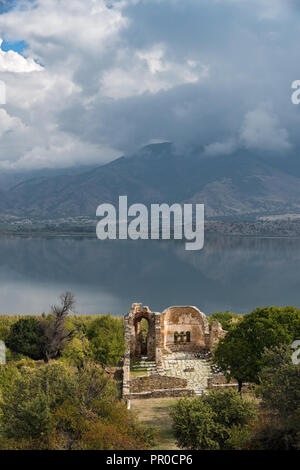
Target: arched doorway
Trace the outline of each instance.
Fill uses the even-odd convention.
[[[145,316],[140,316],[135,319],[134,325],[135,327],[135,355],[138,359],[142,356],[148,356],[148,352],[149,332],[150,328],[149,327],[149,321],[147,317]]]
[[[148,351],[146,350],[148,349],[147,347],[149,331],[149,323],[148,319],[144,318],[142,318],[140,324],[141,322],[141,341],[142,339],[141,353],[143,356],[147,356]]]
[[[156,314],[147,307],[142,307],[142,304],[136,303],[132,305],[132,309],[125,318],[128,327],[125,326],[125,336],[130,343],[130,359],[138,359],[145,355],[150,360],[156,360]]]

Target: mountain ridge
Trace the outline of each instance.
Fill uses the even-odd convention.
[[[102,203],[117,203],[119,195],[127,195],[129,204],[137,202],[145,204],[158,203],[205,203],[207,217],[240,217],[249,214],[266,215],[274,213],[300,212],[300,173],[293,171],[291,166],[299,164],[296,159],[294,163],[287,161],[288,172],[284,170],[284,162],[258,157],[247,152],[238,152],[232,155],[207,157],[200,153],[191,153],[184,156],[176,152],[171,143],[147,145],[132,155],[120,157],[104,165],[53,174],[45,174],[20,181],[7,190],[0,189],[0,211],[5,214],[22,215],[29,217],[40,217],[95,216],[97,206]]]

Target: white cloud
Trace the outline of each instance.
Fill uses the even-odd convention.
[[[23,169],[23,170],[35,168],[64,168],[82,164],[83,155],[88,155],[88,161],[95,164],[99,163],[99,159],[101,159],[103,163],[109,161],[116,156],[116,152],[111,153],[111,149],[107,148],[102,148],[101,150],[95,145],[84,143],[74,137],[64,133],[59,133],[48,140],[46,148],[42,143],[29,149],[23,153],[22,157],[16,161],[6,160],[0,161],[0,168],[7,169]]]
[[[28,73],[31,72],[41,71],[44,69],[40,65],[35,62],[32,58],[26,58],[14,51],[10,50],[6,52],[1,49],[3,41],[0,37],[0,72]]]
[[[5,111],[1,110],[0,130],[5,133],[0,142],[0,168],[34,168],[71,166],[78,163],[103,163],[120,154],[119,150],[104,143],[87,142],[82,135],[76,136],[63,130],[58,122],[58,117],[65,107],[77,101],[83,104],[93,102],[93,92],[85,89],[91,81],[99,82],[101,75],[101,63],[110,48],[115,47],[114,42],[118,40],[118,32],[127,25],[127,19],[123,16],[121,6],[109,10],[103,0],[74,0],[63,3],[59,0],[35,0],[32,4],[20,1],[20,6],[0,16],[0,34],[9,40],[25,40],[28,45],[28,53],[42,63],[43,68],[31,58],[26,58],[13,51],[0,51],[0,69],[3,73],[1,77],[6,84],[7,98],[6,108],[10,113],[4,116]],[[24,122],[23,127],[11,126],[18,122]],[[42,74],[34,72],[43,70]]]
[[[291,147],[287,130],[284,128],[280,127],[278,117],[273,114],[262,107],[258,107],[258,108],[247,113],[241,131],[241,140],[246,148],[278,152],[289,150]]]
[[[183,62],[177,62],[166,59],[166,47],[161,44],[155,44],[151,49],[145,50],[138,50],[133,57],[131,51],[123,51],[119,56],[120,65],[104,72],[101,84],[101,95],[117,99],[140,95],[146,92],[155,94],[162,90],[167,90],[181,84],[194,83],[209,76],[209,67],[198,63],[192,60],[186,60]]]
[[[10,116],[4,109],[0,109],[0,137],[1,137],[6,133],[8,132],[22,130],[24,126],[23,126],[22,122],[18,118]]]
[[[30,3],[23,0],[18,8],[0,17],[0,27],[2,26],[6,34],[13,38],[17,37],[23,40],[28,40],[31,48],[40,53],[41,57],[50,59],[53,52],[58,52],[61,47],[64,51],[69,47],[71,52],[79,49],[96,53],[106,47],[105,41],[119,32],[121,28],[127,26],[127,19],[123,15],[120,7],[108,9],[104,0],[72,0],[65,2],[58,0],[35,0]]]
[[[207,145],[204,150],[204,154],[208,156],[230,155],[231,154],[236,150],[238,145],[235,139],[231,139],[221,142],[215,142]]]

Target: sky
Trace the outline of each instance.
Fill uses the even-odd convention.
[[[23,0],[0,0],[0,79],[6,85],[6,105],[0,105],[0,170],[28,170],[46,168],[63,168],[86,164],[103,164],[121,155],[133,153],[142,146],[152,142],[171,141],[179,152],[186,154],[195,149],[202,155],[212,157],[247,150],[246,155],[262,154],[276,158],[297,154],[300,147],[300,107],[291,103],[291,83],[300,79],[300,2],[296,0]]]

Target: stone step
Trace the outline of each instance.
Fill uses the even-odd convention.
[[[204,394],[205,392],[206,394],[206,390],[204,389],[194,389],[194,392],[196,396],[200,396]]]

